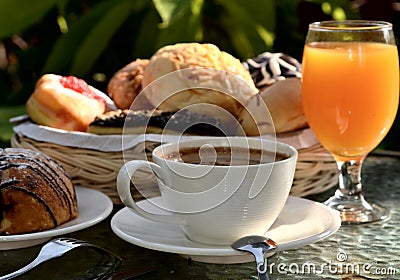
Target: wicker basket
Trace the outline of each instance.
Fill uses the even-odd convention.
[[[22,135],[14,134],[11,140],[11,146],[17,148],[25,148],[38,151],[50,156],[62,164],[65,169],[70,175],[75,185],[89,187],[101,191],[110,197],[115,204],[121,204],[116,188],[116,177],[119,170],[125,161],[136,159],[145,159],[159,143],[153,142],[148,142],[140,144],[133,148],[129,153],[117,152],[105,152],[94,150],[65,146],[47,142],[37,141]],[[311,147],[299,150],[299,154],[294,181],[291,192],[291,195],[300,197],[325,191],[333,186],[337,183],[337,167],[335,162],[331,155],[320,145],[316,145]],[[147,197],[158,195],[158,189],[155,185],[155,180],[152,173],[148,170],[139,170],[135,176],[135,187],[141,191],[134,192],[134,197],[139,198],[143,195]]]

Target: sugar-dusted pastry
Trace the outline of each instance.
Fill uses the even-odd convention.
[[[28,114],[35,123],[55,128],[63,129],[69,131],[86,131],[88,124],[98,115],[104,113],[107,109],[107,101],[105,96],[95,89],[87,84],[84,80],[71,76],[61,76],[53,74],[45,74],[37,82],[33,93],[27,101],[26,106]]]
[[[77,201],[76,195],[73,183],[68,175],[58,163],[49,157],[41,153],[26,149],[10,148],[0,149],[0,234],[4,235],[29,233],[47,230],[58,226],[77,217],[78,216]]]

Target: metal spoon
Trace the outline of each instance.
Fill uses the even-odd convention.
[[[265,253],[276,248],[277,248],[278,244],[272,240],[266,237],[253,235],[254,236],[246,236],[239,239],[230,246],[236,250],[250,252],[255,258],[257,266],[258,280],[267,280],[269,279],[267,271],[267,262],[265,258]]]

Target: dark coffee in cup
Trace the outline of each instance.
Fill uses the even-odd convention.
[[[243,137],[202,137],[197,139],[193,139],[161,144],[152,151],[152,161],[134,160],[125,163],[118,173],[117,182],[117,189],[122,202],[133,211],[142,217],[159,223],[179,225],[189,240],[206,244],[221,245],[228,246],[241,237],[251,235],[263,235],[272,225],[283,208],[291,189],[296,168],[298,153],[295,148],[280,142],[257,138]],[[137,205],[131,194],[132,175],[141,168],[150,168],[155,173],[161,195],[155,206],[175,214],[174,215],[153,212],[149,212]]]
[[[238,147],[224,147],[226,146],[215,147],[206,144],[200,147],[185,147],[179,149],[179,153],[177,152],[166,154],[163,157],[168,160],[194,164],[206,165],[227,166],[252,165],[280,161],[288,158],[288,155],[281,153],[276,153],[269,151],[259,149]]]

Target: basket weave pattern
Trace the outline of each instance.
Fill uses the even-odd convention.
[[[18,134],[14,134],[11,140],[11,146],[15,148],[24,148],[39,151],[51,157],[59,162],[70,176],[75,185],[92,188],[101,191],[110,197],[115,204],[121,204],[116,187],[116,178],[120,168],[127,161],[137,159],[145,159],[150,156],[152,151],[159,143],[151,142],[141,143],[128,152],[105,152],[94,150],[64,146],[52,143],[38,141]],[[300,197],[308,195],[322,192],[336,185],[337,181],[337,167],[335,162],[331,155],[319,144],[309,148],[298,150],[299,154],[294,181],[291,191],[291,195]],[[154,196],[159,194],[158,189],[155,185],[155,180],[153,174],[148,170],[142,170],[138,171],[135,175],[135,183],[141,191],[133,194],[135,198]]]

